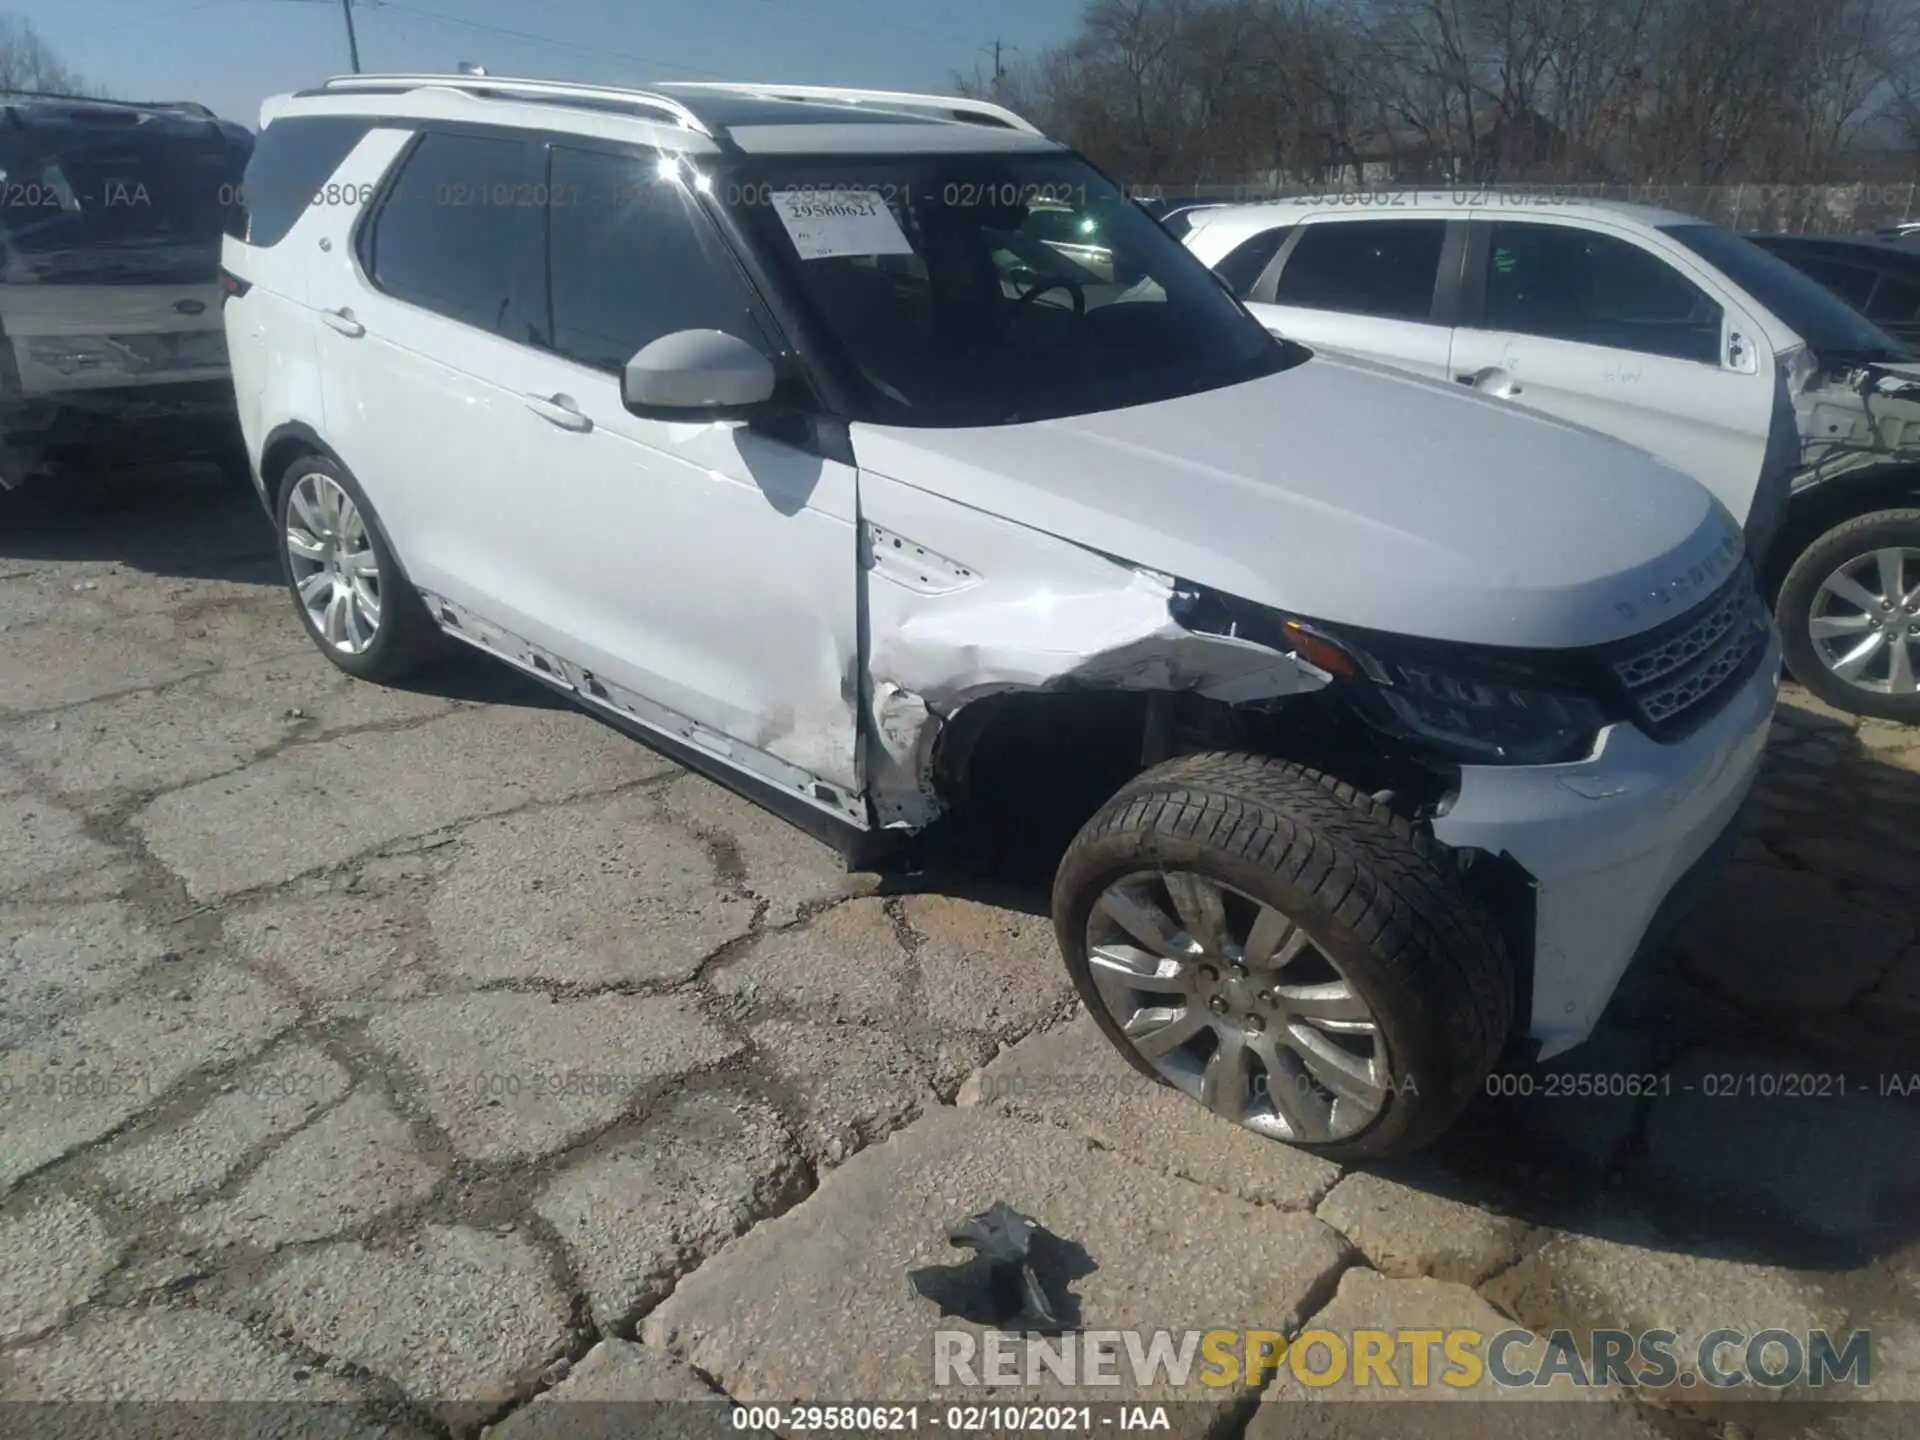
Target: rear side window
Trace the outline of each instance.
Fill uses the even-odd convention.
[[[231,213],[227,233],[254,246],[269,247],[283,240],[346,157],[373,125],[371,120],[356,116],[287,117],[269,124],[257,139],[240,188],[240,204]]]
[[[1909,277],[1898,277],[1891,273],[1884,273],[1866,311],[1870,318],[1883,323],[1910,324],[1920,319],[1920,286]]]
[[[1491,225],[1483,327],[1717,365],[1720,359],[1722,308],[1664,260],[1623,239],[1574,227],[1521,223]]]
[[[1445,221],[1370,220],[1306,225],[1280,276],[1275,299],[1278,304],[1413,321],[1427,321],[1431,315],[1438,269],[1445,238]]]
[[[1242,242],[1213,266],[1214,270],[1238,296],[1245,298],[1280,248],[1290,232],[1290,227],[1279,227],[1258,234]]]
[[[199,283],[217,274],[218,250],[247,156],[242,139],[212,126],[168,126],[158,122],[149,127],[125,128],[86,122],[40,126],[0,135],[0,230],[9,281],[103,284]]]
[[[377,287],[397,298],[520,343],[545,344],[548,330],[545,296],[545,156],[539,145],[518,139],[428,132],[403,162],[362,241],[361,259]]]
[[[687,186],[660,176],[658,159],[555,148],[553,152],[550,263],[554,349],[579,363],[618,373],[639,349],[661,336],[685,329],[718,329],[767,349],[768,340],[756,317],[756,299],[728,248]]]
[[[1874,290],[1877,277],[1873,271],[1822,257],[1800,257],[1790,252],[1782,256],[1832,291],[1852,307],[1864,310]]]

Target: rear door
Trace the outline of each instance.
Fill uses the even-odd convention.
[[[1454,334],[1450,373],[1457,382],[1625,439],[1702,481],[1740,519],[1748,518],[1784,395],[1773,357],[1758,325],[1739,306],[1735,295],[1683,257],[1659,254],[1637,238],[1584,225],[1532,218],[1473,222],[1461,325]]]
[[[248,144],[210,122],[161,121],[134,130],[78,118],[14,131],[0,141],[0,322],[10,354],[6,388],[27,399],[158,384],[225,379],[227,359],[219,302],[218,265],[226,218],[235,204]]]
[[[1446,377],[1451,343],[1451,304],[1459,268],[1458,227],[1438,218],[1368,218],[1362,219],[1308,219],[1279,248],[1277,264],[1268,268],[1246,297],[1251,310],[1274,332],[1309,346],[1354,355],[1438,379]]]

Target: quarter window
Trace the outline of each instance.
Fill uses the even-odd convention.
[[[1414,321],[1429,320],[1446,229],[1443,221],[1372,220],[1307,224],[1279,276],[1275,300],[1279,304]]]
[[[1717,365],[1720,359],[1722,308],[1665,261],[1626,241],[1596,232],[1566,226],[1494,223],[1490,228],[1483,327]]]
[[[1873,271],[1824,258],[1813,257],[1793,261],[1807,274],[1832,291],[1852,307],[1864,310],[1874,290],[1877,277]]]
[[[1908,280],[1886,272],[1881,277],[1866,312],[1870,318],[1883,323],[1910,324],[1920,318],[1920,287]]]
[[[520,343],[544,343],[547,330],[544,275],[546,194],[543,150],[523,140],[428,132],[404,162],[363,241],[362,260],[377,286],[394,297]]]
[[[1216,272],[1236,295],[1245,298],[1280,248],[1290,231],[1289,227],[1278,227],[1258,234],[1240,243],[1213,267]]]
[[[677,178],[663,178],[659,159],[555,148],[553,153],[550,266],[555,350],[583,364],[618,373],[640,348],[664,335],[687,329],[717,329],[771,349],[756,316],[756,300],[728,247],[704,212],[695,193]]]
[[[373,126],[370,119],[334,116],[287,117],[269,124],[259,135],[239,188],[241,205],[234,207],[228,233],[256,247],[274,246],[288,234],[344,160]]]

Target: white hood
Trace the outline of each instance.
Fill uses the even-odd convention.
[[[1456,388],[1352,360],[1317,357],[1284,372],[1237,386],[1144,406],[1027,424],[966,429],[853,426],[853,445],[861,468],[1133,563],[1302,616],[1414,636],[1491,645],[1561,648],[1601,643],[1643,631],[1709,593],[1738,561],[1740,531],[1724,507],[1694,480],[1619,441]]]

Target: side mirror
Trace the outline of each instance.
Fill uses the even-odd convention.
[[[720,330],[700,329],[674,332],[654,340],[631,357],[622,374],[622,399],[628,411],[647,418],[685,421],[743,419],[772,398],[777,377],[771,360],[751,343]]]

